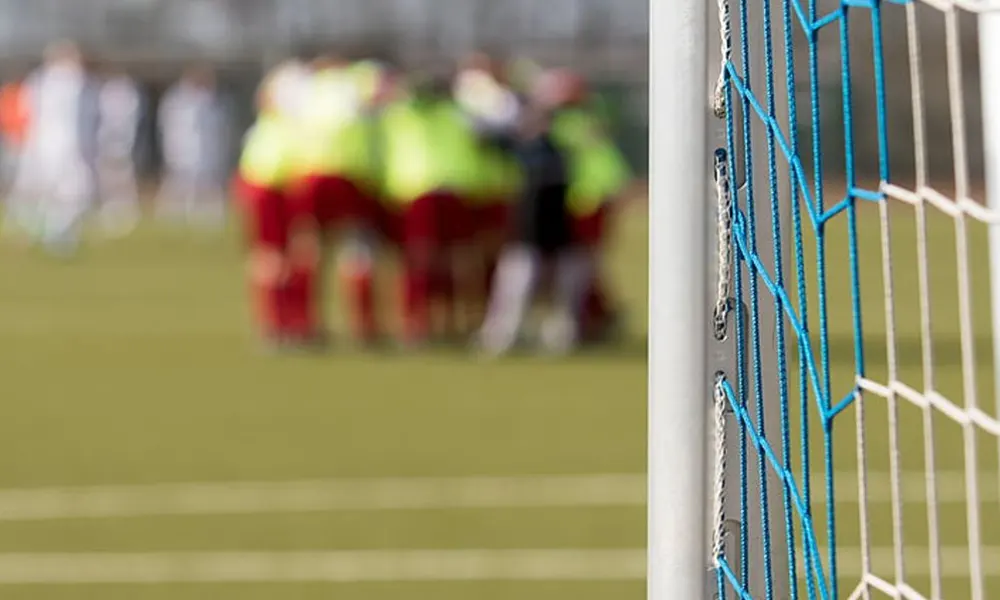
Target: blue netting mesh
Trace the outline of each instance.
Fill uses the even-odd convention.
[[[721,90],[724,98],[728,171],[745,179],[733,187],[733,285],[737,302],[748,309],[734,311],[737,369],[722,385],[739,425],[739,521],[744,525],[737,540],[718,557],[717,581],[719,598],[778,598],[776,590],[788,588],[790,598],[833,599],[842,597],[837,587],[836,504],[827,501],[825,514],[813,514],[814,494],[834,499],[833,421],[854,401],[854,389],[831,389],[825,230],[832,220],[846,220],[850,252],[849,265],[853,318],[855,374],[864,376],[856,210],[858,201],[878,201],[882,194],[859,186],[856,178],[849,11],[866,11],[870,16],[868,35],[874,38],[873,60],[877,105],[866,109],[878,111],[879,178],[889,181],[880,0],[845,0],[831,12],[821,13],[815,0],[736,0],[722,11],[732,33],[732,56],[726,61]],[[844,172],[824,173],[820,116],[819,37],[832,29],[840,37]],[[760,498],[748,498],[750,476],[766,479],[769,473],[782,481],[781,497],[768,497],[769,486],[760,486]],[[803,135],[797,126],[803,108],[796,99],[798,89],[807,84],[811,125]],[[762,556],[764,591],[750,590],[753,555]],[[765,430],[764,408],[774,411],[774,403],[780,403],[780,431]],[[762,346],[776,345],[776,373],[762,367]],[[774,572],[772,561],[775,552],[787,553],[788,572]],[[767,308],[784,317],[775,320],[774,331],[761,325],[761,315]],[[835,178],[843,197],[824,198],[824,184]],[[760,520],[761,540],[751,540],[745,525],[751,520]],[[825,475],[825,491],[813,491],[810,484],[817,471]],[[794,38],[804,35],[807,56],[796,58]],[[781,216],[781,197],[791,195],[790,218]],[[777,378],[774,393],[764,398],[765,380]],[[817,462],[815,444],[822,444],[823,464]],[[773,523],[771,515],[784,513],[784,523]],[[783,504],[781,513],[769,511],[773,502]],[[743,135],[755,129],[768,132],[763,136]],[[779,118],[779,98],[788,112]],[[781,246],[782,239],[792,246],[787,253]],[[815,243],[815,257],[805,246]],[[767,228],[767,245],[759,241]],[[764,173],[768,181],[754,181]]]

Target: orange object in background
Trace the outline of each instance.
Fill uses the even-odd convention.
[[[0,133],[8,144],[18,146],[24,141],[30,121],[30,113],[25,90],[23,84],[19,82],[13,82],[0,87]]]

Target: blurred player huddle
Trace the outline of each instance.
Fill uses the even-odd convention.
[[[599,266],[615,208],[632,179],[627,163],[609,135],[584,78],[567,69],[546,69],[528,61],[505,62],[477,53],[446,69],[406,73],[383,62],[317,54],[285,61],[266,74],[256,93],[256,118],[244,137],[236,173],[230,174],[225,145],[231,126],[209,69],[191,68],[160,102],[158,120],[165,173],[155,204],[159,216],[221,224],[230,197],[245,227],[249,285],[257,332],[267,347],[281,350],[322,348],[331,336],[324,321],[326,269],[333,269],[351,329],[335,336],[365,346],[391,339],[408,349],[443,340],[469,340],[491,355],[507,352],[526,338],[524,325],[533,306],[544,307],[535,341],[544,351],[565,353],[585,344],[607,341],[620,325],[620,316]],[[16,148],[4,223],[56,253],[68,253],[76,247],[85,218],[94,214],[103,230],[115,235],[131,231],[141,215],[133,155],[141,101],[136,85],[122,72],[92,73],[72,43],[51,46],[40,69],[0,93],[0,122],[9,148]],[[382,322],[388,312],[380,309],[377,256],[395,255],[400,269],[394,324]]]

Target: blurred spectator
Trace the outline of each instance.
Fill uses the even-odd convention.
[[[20,76],[0,87],[0,136],[2,136],[2,161],[0,169],[4,183],[8,183],[15,172],[18,157],[21,151],[30,123],[29,100],[26,93],[24,77]]]
[[[167,93],[160,104],[158,118],[165,169],[165,175],[157,201],[157,212],[163,217],[217,226],[222,224],[225,212],[228,149],[227,144],[230,114],[217,89],[214,72],[205,66],[196,66],[187,70],[179,81]]]
[[[94,191],[94,174],[99,116],[99,87],[85,68],[81,51],[73,42],[59,42],[47,48],[43,65],[28,77],[26,87],[31,118],[11,195],[11,202],[18,210],[12,217],[18,225],[40,236],[48,248],[57,254],[65,254],[75,249],[82,220],[92,200]]]
[[[16,174],[18,164],[30,123],[29,102],[24,77],[20,76],[0,87],[0,183],[3,187],[8,218],[4,222],[3,232],[8,233],[17,230],[15,215],[22,214],[26,210],[15,206],[12,202],[13,196],[9,195],[9,189]]]
[[[142,95],[136,83],[125,71],[110,67],[104,74],[100,95],[100,124],[98,134],[97,178],[99,194],[101,223],[107,232],[113,234],[125,234],[133,229],[139,218],[139,197],[134,156],[139,123],[143,112]]]

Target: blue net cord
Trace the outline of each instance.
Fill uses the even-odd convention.
[[[820,524],[812,512],[812,481],[810,413],[820,415],[826,499],[834,498],[833,428],[836,417],[854,401],[856,389],[840,390],[835,398],[831,388],[827,300],[826,228],[832,219],[843,218],[847,221],[856,375],[865,376],[858,259],[856,202],[882,200],[882,192],[860,188],[856,181],[849,14],[853,8],[869,11],[874,42],[873,61],[876,93],[880,176],[885,183],[889,178],[881,9],[880,0],[843,0],[835,11],[820,15],[815,0],[738,0],[734,13],[726,0],[719,1],[723,64],[714,101],[716,114],[725,120],[728,173],[746,177],[742,185],[732,185],[732,287],[736,306],[748,306],[748,314],[732,310],[737,356],[735,374],[718,383],[738,424],[739,472],[739,565],[733,565],[724,547],[715,559],[718,597],[774,599],[777,578],[786,578],[790,598],[839,599],[836,533],[836,505],[829,501]],[[845,196],[828,208],[825,201],[820,109],[818,38],[821,30],[836,28],[840,40],[845,174],[843,178]],[[802,77],[808,77],[812,164],[807,168],[797,127],[799,112],[795,91]],[[761,485],[759,498],[748,497],[751,468],[762,483],[775,474],[782,484],[783,531],[775,528],[767,485]],[[806,278],[806,226],[815,240],[816,305],[810,306]],[[796,72],[793,38],[797,26],[807,38],[808,74]],[[764,372],[761,347],[774,341],[776,348],[776,373]],[[771,555],[780,545],[787,554],[789,573],[773,573]],[[761,330],[761,310],[770,301],[777,316],[774,332]],[[799,424],[793,425],[790,414],[790,376],[797,378]],[[750,566],[759,562],[763,571],[764,590],[750,590]],[[791,232],[782,232],[781,195],[790,198]],[[780,431],[765,430],[764,411],[780,410]],[[797,474],[792,467],[793,430],[799,437],[801,467]],[[779,94],[788,99],[788,123],[780,123],[777,108]],[[755,120],[767,130],[766,141],[754,140],[750,133]],[[746,523],[759,519],[761,540],[750,540]],[[755,181],[755,163],[766,160],[767,182]],[[768,226],[772,248],[759,248],[758,231]],[[782,238],[791,240],[792,266],[784,265]],[[765,379],[775,379],[776,397],[764,398]],[[797,283],[793,291],[786,289],[786,271],[793,267]],[[751,38],[761,37],[761,56],[751,56]],[[821,526],[829,543],[822,549],[816,535]],[[785,73],[776,73],[776,56],[784,57]],[[751,23],[750,10],[762,11],[761,23]],[[774,266],[768,271],[764,256],[770,252]],[[796,352],[796,365],[790,369],[790,352]],[[780,30],[773,21],[780,7]],[[779,164],[783,162],[789,174],[783,178]],[[760,554],[761,561],[751,561],[750,556]],[[764,74],[751,72],[762,65]],[[804,573],[804,586],[797,575]]]

